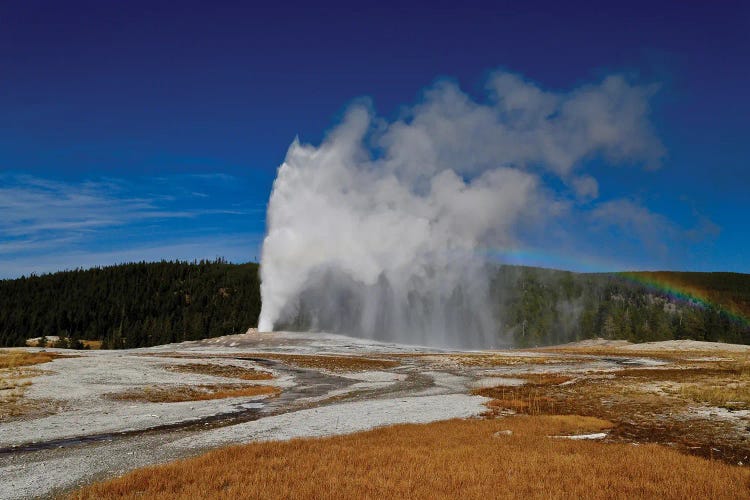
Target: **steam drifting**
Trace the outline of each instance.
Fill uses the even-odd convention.
[[[559,209],[560,202],[544,184],[544,179],[557,179],[578,198],[595,198],[599,190],[595,178],[575,172],[584,159],[597,155],[611,162],[657,163],[664,152],[649,123],[649,98],[655,90],[652,86],[639,86],[618,75],[563,93],[545,91],[517,75],[501,72],[488,79],[486,100],[478,103],[451,82],[441,82],[426,90],[422,101],[391,123],[375,115],[367,103],[355,103],[319,147],[293,142],[275,180],[268,208],[268,232],[263,245],[261,269],[262,309],[259,328],[263,331],[287,327],[339,332],[376,339],[437,346],[490,347],[503,336],[490,303],[490,273],[481,249],[522,244],[520,228],[541,224]]]

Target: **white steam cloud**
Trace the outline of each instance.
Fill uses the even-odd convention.
[[[664,152],[648,121],[649,99],[656,88],[634,85],[622,76],[609,76],[598,84],[586,85],[566,93],[548,92],[516,75],[502,72],[490,77],[486,102],[476,102],[453,83],[441,82],[426,90],[423,100],[392,123],[376,116],[367,104],[354,104],[319,147],[293,142],[275,180],[268,209],[268,232],[263,245],[261,268],[262,309],[259,326],[262,331],[291,327],[341,332],[376,339],[438,346],[485,347],[494,345],[501,333],[490,303],[490,275],[481,249],[503,247],[518,243],[518,228],[542,222],[557,206],[543,179],[556,177],[582,198],[596,197],[597,180],[575,172],[582,160],[598,155],[611,162],[640,162],[656,166]]]

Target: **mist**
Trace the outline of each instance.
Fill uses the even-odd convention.
[[[634,84],[620,74],[564,92],[546,90],[514,73],[496,72],[488,79],[483,100],[472,98],[451,81],[441,81],[426,89],[418,103],[406,108],[395,121],[378,116],[368,101],[355,102],[319,146],[304,144],[295,139],[277,173],[267,211],[267,234],[263,243],[261,266],[262,309],[258,328],[262,331],[284,328],[335,332],[373,339],[441,347],[486,348],[508,343],[489,288],[495,263],[486,250],[522,246],[525,234],[554,218],[570,199],[593,198],[599,189],[596,179],[582,170],[587,160],[598,157],[609,164],[625,163],[657,166],[664,151],[649,122],[649,101],[657,87]]]

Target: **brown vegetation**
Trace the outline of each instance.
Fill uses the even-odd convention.
[[[475,389],[473,393],[490,398],[487,415],[494,416],[516,413],[532,415],[577,414],[601,417],[616,423],[612,438],[630,442],[648,442],[669,443],[686,452],[719,458],[731,463],[747,463],[750,458],[750,442],[745,428],[749,422],[740,419],[719,419],[711,417],[712,410],[704,405],[719,406],[731,409],[750,408],[750,376],[744,363],[709,363],[702,367],[666,368],[631,368],[607,374],[590,374],[581,377],[572,384],[559,385],[554,377],[539,375],[536,383],[532,382],[516,387],[503,386]]]
[[[0,373],[0,421],[23,415],[29,408],[23,404],[24,391],[32,383],[24,377],[16,374]]]
[[[109,395],[112,399],[121,400],[165,403],[208,400],[238,397],[249,397],[263,395],[276,395],[280,393],[280,389],[272,386],[258,385],[247,385],[228,384],[224,385],[211,385],[164,387],[146,387],[142,389],[134,389]]]
[[[747,360],[750,355],[749,351],[722,350],[720,344],[714,344],[718,348],[713,350],[697,349],[672,350],[664,349],[630,349],[634,345],[626,343],[620,346],[592,346],[588,345],[580,346],[572,345],[552,346],[529,349],[531,351],[548,355],[557,354],[583,356],[637,358],[651,358],[675,362],[685,362],[690,363],[697,359],[711,359],[722,358],[732,361],[738,361]]]
[[[737,360],[730,362],[718,362],[703,366],[693,366],[681,368],[655,369],[630,369],[617,372],[617,377],[630,377],[640,380],[664,383],[662,388],[667,394],[679,396],[688,401],[733,409],[750,408],[750,363],[746,360]]]
[[[472,367],[514,366],[518,365],[537,364],[553,364],[576,363],[580,360],[573,358],[555,357],[546,355],[532,356],[524,356],[490,353],[462,353],[436,356],[436,360],[455,363],[459,366]]]
[[[32,383],[30,379],[40,373],[40,371],[29,367],[40,364],[46,363],[58,358],[69,357],[51,352],[0,351],[0,421],[19,417],[41,411],[40,402],[31,402],[24,399],[24,394],[26,390]]]
[[[680,390],[680,394],[684,397],[700,403],[704,403],[709,405],[731,409],[745,409],[750,408],[750,384],[743,382],[730,382],[726,384],[715,384],[706,383],[683,386]]]
[[[400,366],[400,362],[388,359],[371,356],[366,357],[337,355],[291,354],[263,352],[244,352],[240,355],[212,355],[188,354],[169,352],[162,353],[145,353],[141,355],[148,356],[175,358],[202,358],[206,359],[215,358],[228,358],[248,360],[274,360],[297,367],[321,369],[332,371],[353,371],[382,370]]]
[[[559,385],[574,379],[570,376],[551,373],[541,373],[539,374],[529,374],[519,375],[518,378],[521,378],[527,381],[527,385],[536,385],[540,386],[551,385]]]
[[[195,363],[169,366],[167,370],[183,373],[190,373],[245,380],[269,380],[273,378],[272,374],[265,371],[231,365],[205,364]]]
[[[46,363],[59,358],[72,357],[52,352],[48,352],[44,351],[40,352],[16,351],[0,351],[0,369],[15,368],[39,364]]]
[[[85,349],[97,350],[101,349],[103,342],[100,340],[83,340],[79,340]],[[46,345],[41,347],[54,348],[61,347],[66,348],[67,344],[59,345],[61,343],[55,341],[51,339],[48,339]],[[39,347],[39,339],[26,339],[26,345],[30,347]]]
[[[472,393],[493,399],[485,405],[490,409],[486,416],[496,416],[510,412],[533,415],[550,414],[555,414],[553,399],[542,394],[537,388],[547,386],[557,386],[573,379],[569,376],[554,374],[544,373],[542,374],[532,374],[518,375],[527,382],[521,387],[504,386],[476,389]]]
[[[681,454],[669,448],[656,445],[637,446],[556,439],[547,436],[584,433],[606,429],[610,424],[599,419],[573,416],[548,416],[544,417],[519,417],[497,420],[455,420],[424,425],[401,425],[347,436],[251,444],[214,451],[199,457],[135,471],[117,479],[88,487],[71,495],[76,499],[137,498],[191,499],[197,498],[425,498],[747,498],[750,494],[750,470]]]
[[[353,371],[380,370],[392,368],[399,366],[399,362],[386,359],[375,359],[363,357],[332,355],[307,355],[291,354],[269,353],[258,353],[250,355],[260,358],[274,359],[282,362],[300,367],[322,369],[333,371]]]

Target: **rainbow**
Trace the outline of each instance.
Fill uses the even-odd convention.
[[[729,308],[711,299],[708,293],[697,287],[684,284],[659,272],[620,272],[615,274],[634,284],[640,285],[667,296],[673,300],[689,304],[702,309],[712,308],[731,320],[744,326],[750,326],[750,318],[737,309]]]
[[[642,271],[614,272],[608,271],[621,266],[617,263],[599,258],[589,257],[583,259],[579,256],[565,255],[558,252],[552,253],[540,249],[507,247],[505,248],[483,248],[478,250],[479,253],[504,264],[540,267],[551,269],[564,269],[582,273],[607,274],[621,277],[627,281],[668,297],[675,302],[680,302],[703,309],[711,308],[718,311],[721,315],[744,327],[750,327],[750,315],[742,313],[739,308],[725,305],[713,300],[707,292],[695,286],[688,285],[665,273],[656,271]]]
[[[478,248],[477,253],[503,263],[503,264],[540,267],[551,269],[563,269],[581,273],[607,274],[620,277],[631,283],[668,297],[674,302],[678,302],[702,309],[714,309],[734,323],[750,329],[750,315],[744,313],[735,306],[722,304],[712,299],[708,293],[695,286],[688,285],[663,272],[655,271],[635,271],[611,272],[622,265],[615,262],[589,256],[583,259],[579,256],[566,256],[536,248],[522,248],[507,247],[503,248]]]
[[[569,255],[559,252],[551,252],[535,248],[502,248],[490,247],[478,249],[477,253],[504,264],[511,265],[527,266],[584,273],[604,273],[619,266],[614,262],[594,257],[581,258],[575,255]]]

